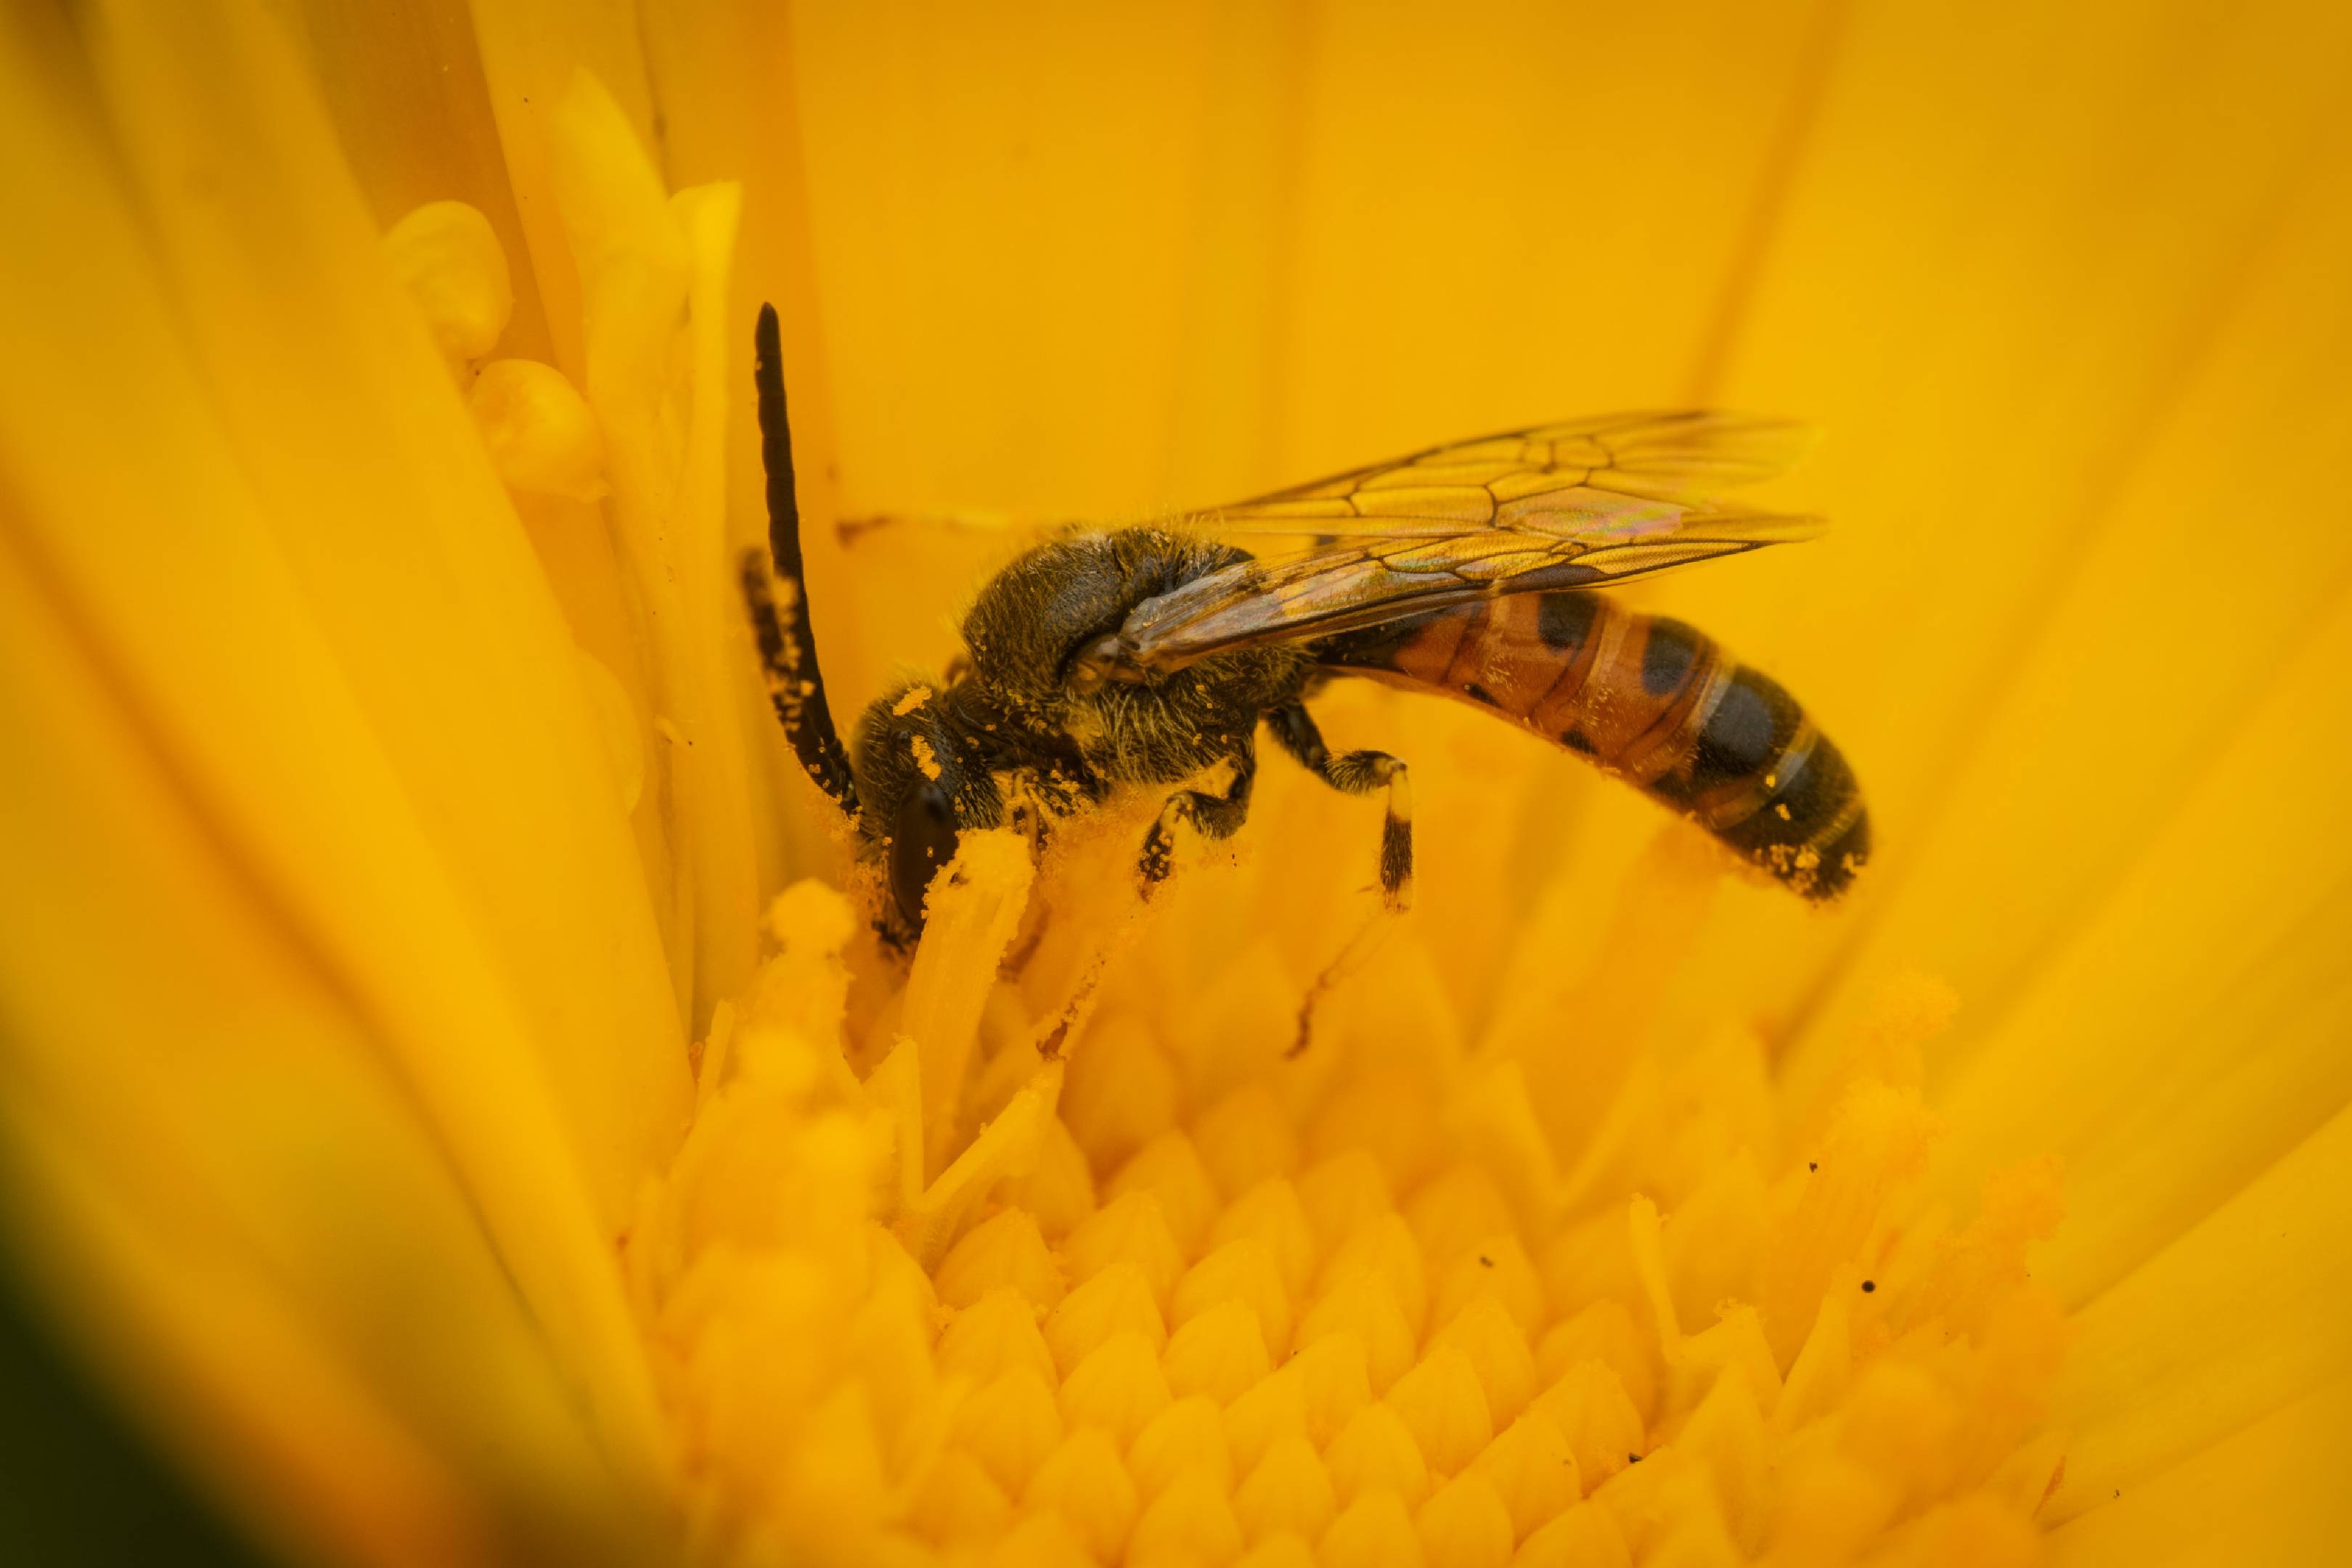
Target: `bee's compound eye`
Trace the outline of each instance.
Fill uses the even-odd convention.
[[[925,782],[907,796],[898,809],[891,836],[889,874],[893,896],[904,918],[919,931],[924,924],[924,899],[933,876],[953,858],[959,842],[954,816],[948,795],[937,783]]]

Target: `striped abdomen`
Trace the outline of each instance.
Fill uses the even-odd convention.
[[[1728,657],[1713,640],[1680,621],[1634,614],[1596,593],[1554,592],[1497,597],[1328,639],[1317,651],[1324,667],[1439,692],[1486,707],[1588,758],[1686,816],[1806,897],[1824,900],[1842,892],[1870,852],[1869,822],[1857,783],[1840,752],[1777,682]]]

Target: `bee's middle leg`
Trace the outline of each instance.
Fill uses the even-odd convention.
[[[1378,873],[1383,901],[1390,910],[1401,911],[1412,907],[1412,845],[1411,790],[1407,765],[1391,754],[1370,750],[1332,754],[1303,704],[1295,702],[1266,713],[1265,721],[1282,746],[1323,782],[1345,793],[1361,795],[1385,785],[1388,796]]]
[[[1204,837],[1213,841],[1225,839],[1239,830],[1246,817],[1257,767],[1254,742],[1245,742],[1233,758],[1234,774],[1223,796],[1198,791],[1179,791],[1169,797],[1145,839],[1139,865],[1147,894],[1170,875],[1173,862],[1175,825],[1189,819]]]

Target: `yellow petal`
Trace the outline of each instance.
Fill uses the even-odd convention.
[[[613,801],[580,790],[604,769],[570,651],[503,503],[494,497],[435,353],[390,287],[370,227],[353,213],[300,90],[257,22],[184,39],[90,16],[121,138],[175,169],[202,153],[236,171],[200,205],[159,166],[146,216],[167,239],[176,297],[203,308],[180,319],[166,310],[91,137],[91,106],[72,107],[21,30],[9,38],[10,94],[52,128],[39,161],[7,171],[18,209],[58,243],[11,254],[36,273],[16,289],[13,336],[55,362],[40,395],[12,381],[0,413],[20,437],[10,452],[13,546],[39,560],[43,593],[105,644],[116,688],[239,869],[373,1030],[387,1067],[424,1109],[520,1287],[620,1463],[653,1468],[665,1444],[607,1243],[630,1172],[675,1137],[686,1089],[666,985]],[[227,263],[245,224],[296,226],[312,263],[263,300],[269,269]],[[280,342],[290,313],[311,362],[209,356],[248,310]],[[143,374],[128,384],[57,336],[76,321],[104,321],[136,346]],[[321,416],[374,399],[381,426],[361,434]],[[125,423],[138,426],[149,461],[112,462]],[[340,554],[320,525],[322,507],[353,551]],[[266,405],[284,426],[266,436],[249,424]],[[452,580],[486,596],[444,601]],[[510,764],[482,788],[486,758]]]

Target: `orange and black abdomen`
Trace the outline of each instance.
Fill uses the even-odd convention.
[[[1630,613],[1601,595],[1577,591],[1506,595],[1330,638],[1318,647],[1318,662],[1336,672],[1360,674],[1483,705],[1586,757],[1698,824],[1805,897],[1822,900],[1842,892],[1870,853],[1869,822],[1858,785],[1842,753],[1777,681],[1732,659],[1711,639],[1680,621]]]

